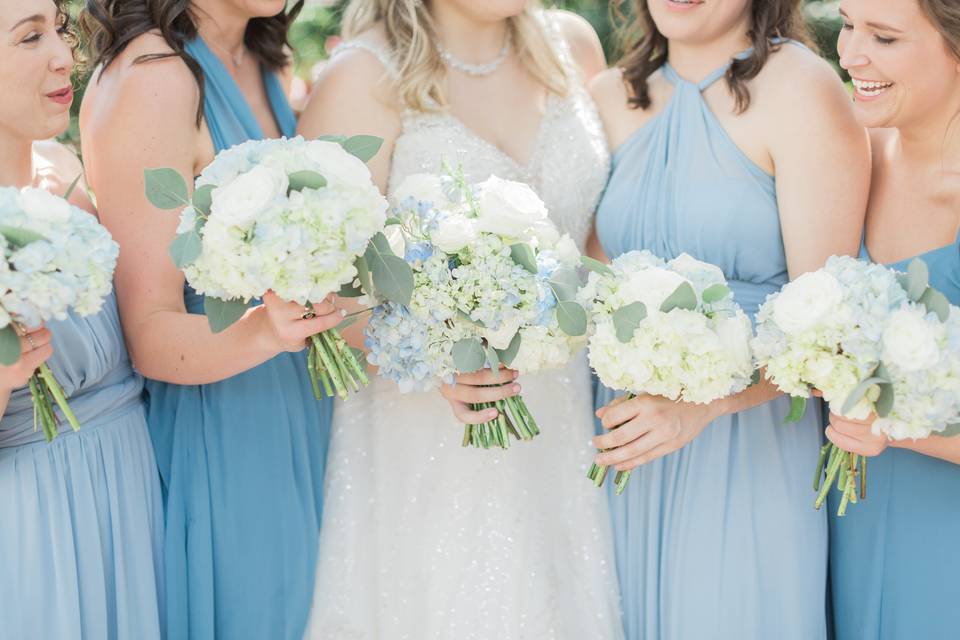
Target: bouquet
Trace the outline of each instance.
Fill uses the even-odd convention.
[[[112,279],[119,250],[109,233],[94,216],[41,189],[2,187],[0,191],[0,244],[4,257],[0,264],[0,364],[11,365],[21,357],[20,338],[27,327],[34,327],[49,319],[65,320],[69,309],[82,316],[98,313],[112,289]],[[54,410],[55,403],[74,430],[79,428],[79,422],[69,406],[63,389],[45,362],[37,369],[28,382],[34,406],[34,424],[41,427],[48,443],[58,435],[59,419]]]
[[[754,369],[749,346],[751,327],[750,318],[736,305],[720,268],[682,254],[668,263],[646,251],[634,251],[619,256],[608,266],[586,259],[592,272],[580,294],[590,313],[595,327],[588,344],[589,361],[603,384],[611,389],[628,391],[629,398],[641,394],[659,395],[673,400],[705,404],[741,391],[751,384]],[[599,487],[605,480],[609,468],[593,464],[587,476]],[[621,494],[626,488],[631,472],[622,470],[615,476],[616,494]]]
[[[581,254],[569,236],[561,237],[548,218],[545,205],[529,186],[492,177],[480,184],[468,184],[461,173],[447,169],[444,175],[419,174],[409,177],[398,189],[389,225],[393,248],[384,237],[383,248],[401,255],[411,271],[408,289],[374,310],[366,331],[370,362],[378,366],[380,374],[399,383],[401,391],[426,390],[444,381],[452,383],[455,374],[474,372],[486,367],[498,372],[501,364],[525,373],[563,366],[584,343],[587,324],[585,309],[574,300],[580,283],[577,271]],[[463,446],[509,448],[510,438],[529,441],[540,431],[520,395],[496,402],[474,405],[475,411],[495,407],[500,415],[489,423],[466,425]]]
[[[381,143],[380,139],[359,135],[352,138],[329,138],[307,141],[301,137],[246,142],[219,153],[196,180],[192,199],[188,199],[185,181],[171,168],[145,171],[147,198],[160,209],[182,208],[179,227],[169,253],[194,290],[205,295],[204,309],[214,333],[224,330],[243,316],[251,300],[271,290],[282,299],[310,307],[353,281],[366,266],[363,257],[373,236],[383,228],[388,204],[374,184],[365,162],[376,153]],[[368,383],[361,356],[352,351],[335,328],[310,337],[308,367],[315,394],[344,397]]]
[[[792,399],[788,422],[798,421],[804,413],[806,400],[813,388],[819,390],[833,411],[849,419],[863,420],[875,413],[874,431],[896,439],[925,437],[933,433],[951,434],[957,430],[948,425],[960,421],[960,367],[960,318],[941,293],[929,287],[927,267],[921,260],[912,262],[907,273],[899,273],[886,267],[845,256],[833,256],[821,270],[802,275],[766,300],[758,313],[757,335],[752,344],[760,367],[766,367],[766,376]],[[818,492],[815,507],[820,509],[834,480],[843,494],[837,515],[845,515],[848,505],[866,497],[866,458],[841,450],[830,442],[821,449],[814,480],[814,490]]]

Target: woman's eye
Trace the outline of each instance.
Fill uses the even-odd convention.
[[[874,35],[875,39],[878,44],[885,45],[890,45],[897,41],[893,38],[886,38],[878,35]]]
[[[844,30],[851,30],[853,29],[853,25],[849,23],[844,21],[842,24],[841,29]]]
[[[42,33],[35,31],[33,31],[22,40],[21,43],[30,44],[38,42],[42,37]]]

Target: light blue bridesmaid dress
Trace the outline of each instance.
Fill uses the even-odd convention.
[[[222,381],[203,385],[177,385],[148,380],[148,422],[156,451],[165,494],[168,633],[170,638],[211,639],[257,638],[284,639],[301,638],[312,600],[323,494],[323,484],[332,402],[315,400],[308,376],[305,353],[283,353],[252,369]],[[186,47],[202,68],[205,79],[204,115],[217,152],[250,139],[265,137],[239,87],[207,46],[199,37]],[[279,128],[285,135],[294,135],[295,119],[276,76],[265,69],[262,79]],[[202,297],[185,286],[185,301],[188,312],[203,313]]]
[[[76,433],[64,421],[59,437],[50,444],[34,429],[32,402],[28,388],[15,389],[0,422],[0,639],[68,640],[131,638],[157,640],[162,637],[162,502],[160,486],[141,396],[143,381],[132,369],[124,344],[114,298],[111,294],[100,313],[84,318],[71,314],[66,320],[47,323],[53,335],[54,354],[48,363],[63,388],[82,426]]]
[[[867,498],[851,508],[843,518],[836,517],[837,499],[831,490],[830,517],[830,563],[834,629],[837,640],[860,640],[920,638],[927,640],[955,639],[960,635],[960,465],[899,448],[887,448],[880,456],[869,458]],[[954,305],[960,304],[960,236],[953,243],[918,256],[929,265],[931,285],[943,293]],[[888,266],[905,272],[911,258]],[[860,257],[870,260],[865,246]]]
[[[635,470],[626,493],[610,497],[626,633],[629,640],[775,639],[815,640],[826,636],[825,603],[827,532],[825,513],[814,511],[811,483],[822,431],[819,405],[812,403],[800,424],[784,425],[790,401],[783,397],[763,405],[715,420],[687,447]],[[702,97],[702,91],[723,77],[725,66],[698,83],[686,81],[667,64],[662,71],[675,88],[667,107],[614,151],[611,178],[597,214],[597,235],[610,258],[628,251],[646,249],[668,260],[683,252],[722,268],[738,302],[752,317],[766,297],[789,281],[780,226],[774,179],[751,161],[731,140]],[[604,388],[598,389],[598,407],[608,403],[616,395]]]

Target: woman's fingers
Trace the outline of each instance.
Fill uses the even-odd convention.
[[[475,385],[500,385],[516,379],[519,375],[517,371],[505,368],[501,368],[497,371],[485,368],[475,372],[459,374],[455,377],[458,384]]]
[[[650,396],[641,396],[635,398],[616,401],[609,404],[601,420],[602,425],[606,429],[614,429],[642,414],[646,415],[647,411],[646,407],[650,400]]]
[[[496,409],[492,408],[476,411],[472,410],[468,404],[456,401],[449,401],[453,410],[454,415],[462,424],[480,424],[488,422],[495,419],[499,413]]]
[[[601,450],[614,449],[633,441],[647,433],[651,430],[651,423],[647,421],[636,420],[632,420],[611,431],[603,435],[595,436],[592,440],[594,447]]]
[[[495,402],[519,394],[521,390],[520,384],[514,383],[497,386],[476,386],[457,383],[453,385],[444,385],[443,394],[448,400],[474,404],[485,402]]]
[[[51,357],[53,352],[53,346],[48,342],[34,349],[22,354],[21,359],[22,366],[25,372],[32,372]]]
[[[634,469],[642,465],[649,463],[672,453],[676,450],[672,444],[666,443],[657,446],[640,456],[631,459],[616,465],[615,469],[618,471],[625,471]]]
[[[614,466],[645,455],[666,442],[672,436],[664,430],[660,429],[654,429],[631,441],[619,447],[602,452],[596,456],[597,465],[608,466]]]

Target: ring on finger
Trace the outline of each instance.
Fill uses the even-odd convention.
[[[317,314],[311,309],[308,309],[302,314],[301,319],[305,320],[309,320],[315,318],[316,318]]]
[[[25,336],[25,337],[27,341],[30,346],[30,350],[35,350],[37,347],[32,337],[28,332]]]

